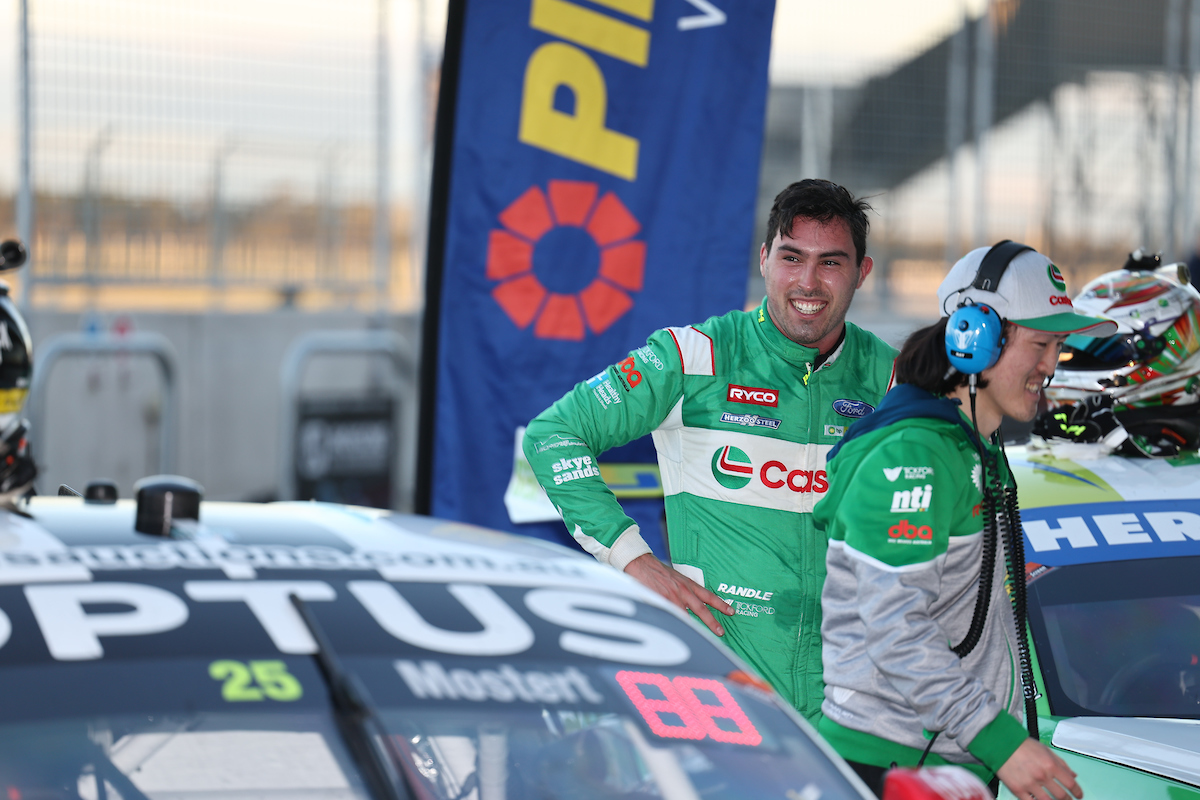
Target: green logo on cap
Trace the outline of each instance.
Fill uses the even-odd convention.
[[[1058,268],[1055,264],[1050,263],[1047,268],[1049,278],[1054,287],[1060,291],[1066,292],[1066,282]]]
[[[724,487],[730,489],[738,489],[744,487],[750,480],[753,473],[753,465],[746,453],[737,447],[727,446],[717,450],[714,454],[712,460],[712,470],[715,480]]]

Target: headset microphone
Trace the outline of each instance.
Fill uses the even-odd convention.
[[[962,374],[976,375],[996,364],[1005,343],[1003,332],[1004,322],[991,307],[968,298],[960,303],[947,322],[945,336],[946,351],[951,366]],[[1033,248],[1007,239],[991,247],[981,261],[974,282],[959,292],[970,288],[995,293],[1008,264],[1019,254]]]
[[[961,373],[969,375],[978,374],[994,365],[998,359],[1004,343],[1003,322],[991,307],[968,300],[956,310],[947,323],[945,337],[947,354],[951,365]]]

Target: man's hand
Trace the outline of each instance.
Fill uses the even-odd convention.
[[[1025,800],[1029,798],[1067,800],[1069,794],[1076,798],[1083,798],[1083,792],[1076,781],[1076,775],[1061,758],[1039,742],[1031,738],[1025,740],[997,772],[997,776],[1016,797]]]
[[[647,587],[683,609],[693,611],[717,636],[723,636],[724,629],[710,611],[709,606],[724,614],[732,616],[736,613],[731,606],[719,597],[694,581],[664,564],[652,554],[648,553],[634,559],[625,567],[625,572]]]

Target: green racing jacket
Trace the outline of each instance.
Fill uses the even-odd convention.
[[[808,719],[818,718],[822,696],[820,620],[820,596],[825,574],[825,537],[813,529],[812,506],[827,491],[825,456],[853,422],[871,411],[890,386],[895,351],[881,340],[847,322],[843,342],[821,363],[816,350],[790,341],[772,324],[764,304],[752,312],[735,311],[694,326],[659,330],[627,358],[577,386],[529,424],[524,441],[525,456],[575,539],[599,560],[620,569],[650,549],[599,476],[596,455],[652,432],[664,487],[670,555],[674,568],[730,602],[738,614],[724,621],[726,643],[753,666]]]
[[[984,441],[979,445],[989,462],[983,469],[969,419],[958,406],[904,383],[895,388],[871,419],[857,429],[829,458],[831,489],[812,515],[819,530],[828,534],[827,576],[822,597],[826,696],[819,731],[847,760],[878,766],[917,766],[928,746],[927,764],[958,763],[988,781],[1026,738],[1014,616],[1010,603],[1004,542],[998,542],[988,611],[977,644],[961,658],[950,647],[967,639],[979,592],[984,535],[983,481],[998,489],[1013,483],[998,446]],[[941,732],[931,747],[930,732]]]

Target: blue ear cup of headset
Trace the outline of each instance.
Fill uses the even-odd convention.
[[[993,366],[998,360],[1005,341],[1003,334],[1003,322],[995,311],[988,306],[969,301],[956,309],[947,322],[945,334],[946,351],[951,365],[959,372],[968,375],[977,374]]]

